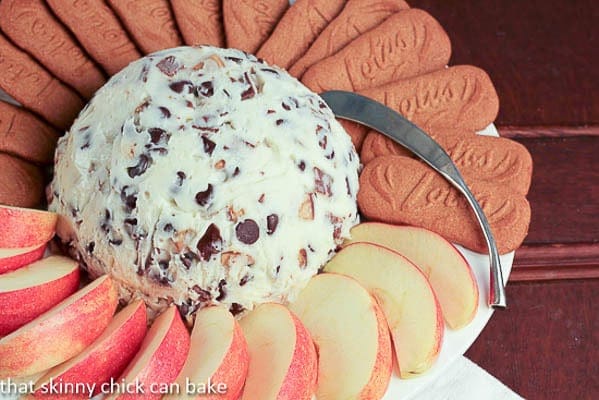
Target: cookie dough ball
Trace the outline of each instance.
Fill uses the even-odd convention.
[[[323,101],[280,68],[272,67],[243,52],[205,46],[177,48],[156,53],[134,62],[112,78],[94,97],[59,144],[56,155],[55,176],[50,188],[50,209],[60,214],[59,236],[94,278],[109,273],[117,283],[123,303],[141,297],[155,314],[174,302],[186,317],[204,305],[225,304],[236,314],[267,301],[285,302],[293,298],[331,257],[358,221],[356,201],[359,161],[350,139]]]

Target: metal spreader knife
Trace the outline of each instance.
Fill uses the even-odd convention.
[[[505,290],[498,251],[487,219],[480,205],[466,184],[458,169],[444,149],[422,130],[395,111],[376,101],[352,92],[340,91],[329,91],[319,94],[331,109],[336,117],[353,121],[369,127],[376,130],[390,138],[412,152],[439,173],[463,194],[473,210],[482,229],[490,254],[490,293],[488,304],[495,308],[506,308]]]

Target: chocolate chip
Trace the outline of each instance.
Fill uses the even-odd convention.
[[[169,266],[169,261],[163,260],[162,260],[158,262],[159,267],[163,270],[167,270]]]
[[[227,294],[226,286],[227,284],[226,280],[222,279],[221,279],[218,285],[219,293],[218,297],[215,299],[218,301],[222,301],[226,298]]]
[[[319,100],[319,107],[322,109],[327,108],[327,106],[323,101]]]
[[[91,241],[93,242],[89,242],[86,248],[87,252],[90,254],[92,254],[95,248],[95,242]]]
[[[189,251],[180,256],[182,262],[185,267],[189,270],[192,266],[193,262],[198,260],[198,257],[196,253]]]
[[[135,228],[133,228],[137,225],[137,221],[138,222],[136,218],[127,218],[124,220],[124,224],[125,230],[132,239],[134,236],[134,232]]]
[[[201,288],[197,285],[192,286],[192,290],[198,294],[198,298],[200,302],[207,302],[211,300],[212,296],[210,292]]]
[[[326,135],[322,137],[319,142],[319,146],[323,149],[325,149],[327,148],[328,140]]]
[[[241,100],[244,101],[254,97],[256,93],[255,94],[255,90],[253,86],[249,86],[246,90],[241,93]]]
[[[183,185],[183,181],[186,179],[186,175],[183,171],[179,171],[176,173],[177,175],[176,185],[180,187]]]
[[[267,217],[267,234],[270,235],[274,233],[276,231],[278,224],[279,219],[277,214],[272,214],[268,216]]]
[[[208,155],[212,155],[213,152],[216,146],[215,142],[211,141],[211,140],[204,136],[202,136],[203,146],[204,150]]]
[[[347,191],[347,193],[350,197],[352,195],[350,187],[349,179],[347,176],[345,179]]]
[[[208,184],[208,188],[204,191],[198,192],[195,197],[197,203],[202,206],[206,206],[208,203],[210,199],[212,194],[213,188],[211,184]]]
[[[169,56],[167,57],[166,57],[156,64],[156,66],[161,72],[170,77],[174,76],[175,74],[179,69],[180,68],[174,56]]]
[[[164,225],[163,230],[165,232],[172,232],[174,229],[173,225],[170,223],[168,223]]]
[[[159,109],[161,112],[163,117],[165,118],[169,118],[171,117],[171,113],[169,109],[161,106]]]
[[[232,61],[239,64],[242,62],[242,59],[236,57],[226,56],[225,59]]]
[[[284,120],[282,119],[277,119],[276,121],[276,125],[279,126],[283,124],[284,122]]]
[[[147,169],[151,164],[152,163],[152,159],[147,155],[143,154],[141,154],[139,158],[138,164],[136,166],[127,168],[128,175],[132,178],[139,176],[145,173]]]
[[[291,110],[291,107],[285,103],[283,101],[282,106],[283,108],[288,111]]]
[[[254,220],[250,219],[246,219],[238,224],[235,229],[238,240],[246,244],[253,244],[258,240],[259,236],[259,229],[258,225]]]
[[[253,278],[254,277],[247,274],[240,280],[239,285],[239,286],[243,286],[247,284],[249,281],[253,279]]]
[[[305,169],[306,165],[304,161],[300,161],[300,163],[298,165],[299,169],[302,171],[306,170]]]
[[[239,314],[245,310],[245,309],[241,304],[237,303],[232,303],[232,304],[230,307],[229,311],[235,316]]]
[[[194,89],[193,83],[187,80],[182,80],[184,81],[179,81],[171,83],[168,87],[173,91],[177,93],[182,93],[185,88],[187,87],[188,91],[188,93],[193,93]]]
[[[332,152],[330,154],[325,156],[325,158],[330,160],[334,159],[335,155],[335,151],[333,149]]]
[[[121,191],[121,192],[120,196],[123,203],[125,204],[127,213],[132,211],[132,210],[136,208],[137,202],[137,194],[133,193],[131,193],[132,191],[130,187],[128,186],[124,186]]]
[[[234,177],[238,175],[239,175],[240,171],[240,168],[238,167],[237,166],[234,170],[233,174],[231,175]]]
[[[197,249],[199,250],[201,259],[207,261],[214,255],[220,253],[222,246],[222,240],[219,229],[215,224],[211,224],[197,244]]]
[[[150,133],[151,141],[154,144],[159,144],[159,143],[164,140],[167,144],[170,136],[166,134],[166,131],[160,128],[152,128],[148,129],[148,131],[149,135]]]
[[[185,303],[184,303],[177,306],[179,310],[180,313],[184,316],[185,316],[188,314],[189,310],[189,305]]]
[[[211,81],[207,81],[200,84],[200,86],[198,90],[198,93],[205,97],[211,97],[214,95],[214,91],[213,84]]]
[[[144,64],[144,65],[140,74],[140,80],[145,83],[147,80],[149,69],[149,68],[148,64]]]
[[[120,246],[123,242],[124,241],[120,238],[113,238],[109,240],[109,243],[115,246]]]
[[[275,69],[266,68],[262,68],[259,70],[266,72],[272,73],[278,75],[279,75],[278,71],[274,70]]]

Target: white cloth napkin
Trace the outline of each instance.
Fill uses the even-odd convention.
[[[427,400],[519,400],[524,399],[514,392],[498,380],[476,364],[463,356],[457,359],[450,368],[446,368],[444,374],[438,379],[431,384],[414,394],[410,399]],[[18,400],[17,396],[0,393],[0,400]]]
[[[514,392],[497,379],[482,368],[464,356],[457,358],[451,367],[445,369],[441,377],[409,398],[411,399],[426,400],[514,400],[523,398]]]

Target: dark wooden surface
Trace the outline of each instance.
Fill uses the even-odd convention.
[[[440,21],[450,36],[453,47],[452,64],[475,64],[488,71],[497,88],[501,103],[500,113],[496,122],[501,134],[523,143],[533,155],[534,171],[530,195],[532,218],[528,236],[523,247],[517,251],[511,280],[507,290],[509,305],[507,310],[495,313],[489,324],[466,355],[527,399],[599,399],[599,307],[594,303],[599,296],[599,238],[599,2],[592,0],[537,0],[515,1],[479,0],[410,0],[411,5],[428,11]]]
[[[500,114],[497,121],[499,125],[586,125],[599,123],[599,68],[595,66],[599,45],[599,2],[591,0],[411,0],[409,5],[425,9],[439,20],[451,38],[453,50],[452,63],[474,64],[487,70],[495,83],[501,100]]]
[[[599,291],[599,280],[571,281],[526,283],[515,283],[508,285],[507,292],[510,303],[509,309],[495,313],[482,335],[465,355],[527,399],[574,400],[599,400],[599,327],[597,323],[597,295]]]

